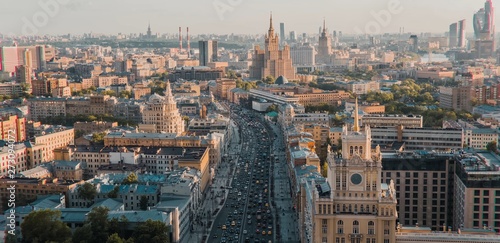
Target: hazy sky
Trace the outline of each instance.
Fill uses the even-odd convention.
[[[275,29],[279,29],[279,23],[284,21],[287,34],[291,29],[299,33],[316,33],[324,18],[330,31],[339,30],[348,33],[365,32],[367,25],[369,33],[399,32],[399,26],[404,26],[406,32],[418,33],[425,32],[445,33],[450,23],[463,19],[467,19],[467,32],[472,33],[472,15],[484,5],[485,0],[184,0],[180,1],[170,0],[0,0],[0,33],[29,34],[33,32],[40,34],[79,34],[92,32],[108,34],[145,32],[150,20],[153,33],[176,33],[179,26],[189,26],[192,34],[214,33],[221,34],[230,33],[245,34],[265,33],[268,27],[269,11],[273,12]],[[401,11],[391,12],[390,21],[379,21],[370,13],[390,10],[387,4],[391,2],[399,3]],[[44,10],[40,3],[57,3],[56,11]],[[496,18],[496,25],[500,27],[500,18]]]

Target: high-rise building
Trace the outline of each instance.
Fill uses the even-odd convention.
[[[148,24],[147,37],[149,39],[153,38],[152,37],[152,34],[150,24]]]
[[[314,66],[315,64],[315,50],[313,46],[308,43],[304,43],[300,44],[297,44],[291,47],[291,52],[290,50],[293,65],[296,66]]]
[[[171,90],[170,82],[167,82],[165,92],[165,96],[161,96],[157,94],[153,94],[149,99],[146,105],[147,106],[143,113],[143,123],[139,125],[139,129],[146,132],[159,133],[174,133],[180,136],[184,131],[184,122],[180,114],[175,100]]]
[[[290,31],[289,36],[290,34],[290,41],[295,42],[296,40],[296,32],[294,31]]]
[[[461,48],[465,48],[466,46],[466,35],[465,31],[466,25],[466,21],[465,19],[458,21],[458,47]]]
[[[456,48],[458,45],[458,24],[456,23],[454,23],[449,26],[449,47],[452,48]]]
[[[18,52],[18,48],[17,46],[14,46],[10,47],[1,47],[0,50],[0,71],[4,72],[9,73],[10,77],[15,75],[16,68],[19,64],[20,65]]]
[[[416,35],[411,35],[409,39],[410,51],[414,52],[418,52],[418,36]]]
[[[286,44],[281,51],[279,45],[279,37],[274,31],[272,20],[272,14],[270,20],[270,26],[268,32],[265,37],[265,50],[262,49],[256,44],[252,60],[252,65],[250,68],[250,77],[256,79],[261,79],[270,76],[276,77],[283,76],[289,79],[295,79],[295,71],[292,65],[292,61],[290,55],[290,47]]]
[[[199,41],[199,56],[200,66],[208,66],[208,63],[212,62],[217,61],[218,57],[218,45],[217,41],[211,40],[207,40],[209,41]]]
[[[473,26],[476,40],[490,40],[494,39],[494,32],[495,34],[494,25],[494,9],[491,0],[487,0],[485,3],[485,7],[480,9],[473,17]]]
[[[343,128],[342,137],[342,157],[328,151],[327,159],[328,167],[327,185],[316,185],[318,193],[314,193],[313,228],[314,242],[396,242],[395,236],[396,222],[398,215],[396,208],[397,203],[395,186],[391,180],[389,184],[381,183],[382,170],[381,155],[379,146],[372,150],[370,126],[365,127],[364,132],[360,129],[357,116],[358,108],[356,101],[354,124],[352,129]]]
[[[316,62],[319,64],[326,64],[330,63],[330,56],[332,51],[331,48],[331,38],[327,31],[326,26],[325,20],[324,20],[321,34],[319,38],[318,51],[318,53],[316,57]]]
[[[281,44],[282,44],[286,41],[285,32],[285,25],[284,23],[280,23],[280,36]]]

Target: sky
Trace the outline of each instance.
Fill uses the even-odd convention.
[[[274,27],[279,30],[279,23],[284,21],[286,33],[293,30],[298,33],[317,33],[325,18],[329,31],[337,30],[347,34],[352,33],[383,34],[399,32],[400,27],[405,27],[405,32],[414,33],[430,32],[435,33],[443,33],[447,31],[450,24],[461,19],[467,19],[467,33],[472,34],[472,15],[484,6],[485,0],[313,0],[184,0],[180,1],[166,0],[0,0],[0,34],[78,34],[89,33],[116,34],[145,33],[150,20],[153,33],[177,33],[180,26],[189,28],[192,35],[213,33],[218,34],[262,34],[267,31],[269,24],[269,12],[273,13]],[[496,18],[496,26],[500,26],[500,18]]]

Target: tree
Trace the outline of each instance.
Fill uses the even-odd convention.
[[[130,236],[127,230],[129,221],[128,220],[123,214],[119,219],[117,218],[113,218],[110,220],[109,221],[109,232],[110,234],[114,234],[117,233],[120,237],[125,239],[126,238]]]
[[[122,184],[133,184],[138,182],[138,178],[136,174],[134,173],[130,173],[122,182]]]
[[[81,227],[78,227],[73,234],[72,241],[74,243],[92,243],[92,238],[93,236],[91,226],[90,224],[85,224]]]
[[[60,220],[61,216],[61,211],[46,209],[39,210],[33,211],[29,214],[25,218],[21,226],[21,231],[23,238],[24,242],[64,242],[71,239],[71,231],[69,227],[64,223]]]
[[[270,112],[274,111],[276,112],[278,111],[278,107],[274,104],[270,105],[266,110],[266,112]]]
[[[160,221],[147,220],[147,221],[139,225],[134,233],[134,239],[136,239],[136,242],[161,242],[168,243],[170,242],[169,235],[170,230],[168,226],[164,223]]]
[[[262,81],[266,83],[267,84],[274,84],[275,80],[275,78],[271,75],[267,76],[267,77],[262,79]]]
[[[120,237],[117,233],[113,233],[115,234],[110,235],[107,240],[106,243],[124,243],[124,240],[121,238]]]
[[[116,92],[112,90],[106,90],[102,92],[102,95],[116,96]]]
[[[109,209],[101,206],[102,207],[98,207],[94,208],[89,212],[88,217],[88,222],[90,225],[92,233],[92,242],[106,242],[108,238],[109,225],[108,216]]]
[[[328,163],[326,162],[324,163],[323,164],[321,170],[321,172],[322,176],[326,178],[327,176],[328,178]]]
[[[92,136],[92,142],[96,144],[103,144],[104,142],[104,138],[107,134],[106,132],[103,132],[99,133],[93,133]]]
[[[491,141],[493,142],[489,142],[486,147],[487,150],[495,153],[498,153],[498,146],[496,141]]]
[[[141,196],[140,201],[140,209],[143,210],[147,210],[148,206],[148,204],[149,200],[148,200],[147,196],[143,196],[145,195]]]
[[[131,91],[127,90],[124,90],[120,92],[119,97],[121,98],[125,98],[127,99],[131,97],[132,95]]]
[[[83,199],[88,201],[90,206],[90,204],[94,199],[97,194],[97,190],[95,185],[91,184],[92,183],[85,182],[84,184],[78,187],[78,193],[79,197],[83,198]]]
[[[111,191],[107,194],[108,198],[116,198],[118,197],[119,187],[120,186],[115,186],[112,191]]]

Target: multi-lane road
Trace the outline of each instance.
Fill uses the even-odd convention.
[[[263,119],[262,115],[236,106],[231,106],[231,119],[239,128],[237,138],[238,144],[233,146],[234,156],[231,156],[220,165],[221,169],[217,171],[212,189],[215,193],[216,210],[203,210],[211,212],[211,219],[207,226],[211,230],[206,242],[222,243],[231,242],[238,243],[269,242],[296,242],[298,238],[296,214],[293,209],[286,163],[284,157],[284,145],[276,127],[270,125]]]

